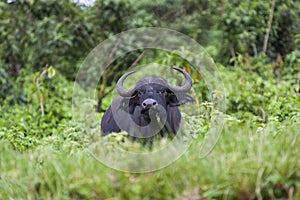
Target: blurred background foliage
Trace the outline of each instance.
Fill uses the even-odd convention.
[[[235,199],[291,198],[300,188],[300,167],[298,157],[300,152],[299,147],[292,152],[289,145],[295,148],[295,141],[299,143],[300,99],[300,3],[296,0],[257,0],[253,1],[227,0],[204,1],[194,0],[147,0],[143,1],[131,0],[96,0],[92,7],[69,0],[62,1],[44,0],[11,0],[0,1],[0,155],[0,198],[23,198],[27,188],[33,192],[27,198],[37,198],[42,197],[90,199],[104,196],[109,198],[118,191],[119,198],[128,199],[135,195],[141,200],[145,192],[154,198],[187,199],[229,197]],[[72,92],[77,72],[84,59],[93,48],[101,42],[120,32],[139,27],[161,27],[168,28],[184,33],[202,45],[215,61],[226,91],[226,116],[228,121],[222,143],[215,151],[210,160],[192,162],[190,166],[185,165],[191,161],[186,158],[170,171],[151,177],[119,174],[103,167],[97,171],[96,164],[89,166],[84,165],[87,156],[72,148],[82,148],[85,144],[85,135],[90,134],[81,126],[72,122]],[[98,97],[95,106],[99,123],[104,110],[110,105],[114,84],[124,72],[142,64],[151,62],[172,66],[182,67],[192,75],[194,82],[194,94],[198,105],[212,109],[208,103],[208,90],[202,77],[189,63],[174,52],[166,52],[150,49],[139,49],[122,56],[112,62],[101,78],[98,85]],[[30,176],[35,176],[36,169],[39,173],[33,185],[27,185],[27,179],[20,179],[20,185],[4,185],[2,180],[18,180],[19,176],[2,175],[1,171],[13,169],[15,165],[9,161],[13,155],[21,162],[14,170],[20,170],[23,175],[29,172]],[[71,185],[77,181],[72,159],[69,164],[64,158],[70,154],[80,158],[76,164],[88,173],[92,171],[99,173],[99,177],[84,180],[84,174],[76,174],[83,179],[82,185]],[[209,125],[208,116],[203,115],[203,123],[189,128],[203,133]],[[172,177],[177,177],[183,168],[191,182],[186,187],[187,178],[178,176],[181,182],[168,182]],[[58,162],[67,174],[72,174],[76,177],[72,180],[56,171]],[[46,163],[44,167],[32,167],[26,160],[36,158],[37,163]],[[262,157],[266,159],[275,158],[272,166],[266,162],[255,162]],[[152,189],[161,190],[161,194],[148,192],[149,178]],[[40,155],[40,146],[46,146],[50,153]],[[57,154],[56,149],[66,153],[54,158],[49,154]],[[265,150],[265,154],[256,154],[256,146]],[[127,185],[128,180],[133,183],[120,192],[120,185]],[[44,179],[46,173],[54,173],[53,179]],[[102,180],[112,182],[112,186],[100,184]],[[227,160],[223,156],[224,151],[233,156]],[[265,174],[259,179],[255,179],[261,174],[261,165]],[[220,158],[225,160],[226,166],[218,162]],[[58,186],[56,181],[61,178],[65,179]],[[198,170],[198,166],[203,167],[193,175],[192,171]],[[195,186],[197,181],[202,183],[201,187]],[[15,193],[10,187],[22,191]],[[21,156],[16,154],[15,150],[22,152]],[[193,160],[198,157],[190,153]],[[60,190],[67,190],[62,196]],[[261,139],[262,135],[266,135],[266,140]],[[38,149],[31,153],[28,149]],[[280,159],[286,159],[286,163],[282,163]],[[51,164],[47,159],[55,160]],[[7,143],[12,147],[12,152]]]
[[[0,2],[1,20],[0,28],[1,36],[0,40],[1,72],[1,80],[2,86],[0,96],[2,100],[7,96],[18,92],[14,90],[15,81],[20,78],[21,70],[26,74],[34,73],[41,70],[46,66],[54,66],[68,81],[74,81],[77,72],[82,61],[93,48],[102,41],[122,31],[139,27],[164,27],[173,29],[186,34],[204,46],[215,61],[227,66],[235,65],[239,62],[244,62],[250,70],[264,71],[259,68],[253,69],[253,60],[261,62],[258,58],[264,53],[263,60],[269,63],[277,63],[273,70],[280,74],[284,73],[296,77],[299,69],[296,63],[299,61],[300,20],[299,1],[286,0],[276,1],[274,8],[267,49],[263,52],[263,46],[270,16],[271,2],[259,1],[228,1],[224,0],[212,1],[195,1],[191,0],[185,1],[178,0],[174,1],[165,0],[161,1],[141,1],[99,0],[91,7],[77,4],[72,1],[51,1],[17,0],[10,3]],[[141,52],[132,53],[132,59],[120,60],[123,64],[112,69],[117,72],[127,69]],[[103,84],[109,85],[116,80],[111,78]],[[14,100],[19,102],[20,96],[15,96]]]
[[[161,27],[170,28],[186,34],[204,46],[215,61],[227,66],[246,64],[250,71],[259,71],[260,67],[253,69],[253,62],[277,63],[273,70],[278,76],[284,73],[290,76],[297,76],[299,59],[300,25],[300,17],[299,2],[291,0],[277,0],[272,18],[266,51],[263,47],[270,17],[271,2],[261,1],[244,1],[230,0],[207,1],[181,0],[171,1],[167,0],[159,1],[111,0],[97,0],[93,6],[78,5],[72,1],[49,1],[20,0],[0,3],[0,12],[1,22],[0,26],[1,38],[0,49],[1,63],[0,80],[2,84],[0,96],[2,102],[8,95],[14,95],[13,101],[22,102],[22,87],[14,87],[17,79],[22,79],[20,75],[22,70],[24,75],[41,71],[47,66],[54,66],[68,81],[74,81],[79,67],[82,61],[93,48],[102,41],[118,33],[132,28],[145,27]],[[114,76],[118,77],[122,73],[115,73],[127,69],[142,52],[138,51],[131,54],[131,59],[126,56],[126,60],[120,59],[121,65],[116,62],[112,65],[120,65],[111,69],[103,83],[108,86],[115,82]]]

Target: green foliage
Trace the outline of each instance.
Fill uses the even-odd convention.
[[[93,7],[78,5],[72,1],[32,0],[17,0],[10,3],[0,2],[0,170],[0,199],[162,199],[300,199],[299,131],[300,125],[300,34],[299,2],[292,0],[276,0],[274,13],[266,55],[262,52],[272,1],[234,1],[223,0],[213,1],[179,0],[173,1],[97,0]],[[104,110],[111,104],[115,82],[138,58],[144,52],[138,64],[156,63],[183,68],[190,73],[194,81],[192,95],[196,100],[194,107],[183,107],[182,117],[186,119],[185,130],[192,133],[193,143],[186,153],[177,162],[159,171],[145,174],[135,174],[118,172],[107,167],[100,163],[86,151],[86,147],[97,141],[110,147],[111,152],[120,147],[132,151],[152,151],[141,144],[128,139],[126,133],[114,134],[104,138],[99,138],[100,121]],[[168,52],[152,49],[140,49],[121,56],[111,64],[97,87],[99,98],[98,113],[89,129],[72,119],[72,92],[76,73],[87,53],[103,40],[127,29],[151,26],[171,28],[188,35],[203,45],[218,63],[217,67],[226,91],[226,121],[221,138],[209,156],[200,160],[199,144],[206,136],[207,131],[212,125],[209,120],[218,112],[213,105],[205,79],[186,59],[178,56],[178,52]],[[153,73],[163,74],[173,83],[180,84],[181,79],[172,79],[172,72],[166,74],[163,68],[153,68]],[[198,65],[205,64],[200,54],[195,56],[200,59],[193,60]],[[189,112],[195,113],[195,106],[201,114],[190,116]],[[191,54],[187,49],[181,48],[187,57]],[[134,84],[136,80],[131,80],[127,83]],[[158,140],[154,144],[166,141]],[[86,121],[91,123],[88,115]],[[137,74],[137,78],[144,74]]]
[[[108,37],[126,29],[126,25],[125,16],[130,15],[131,4],[125,1],[98,1],[94,7],[88,8],[82,8],[78,6],[72,1],[15,1],[9,4],[5,3],[0,3],[0,17],[6,20],[1,20],[0,25],[1,38],[0,55],[4,69],[10,72],[14,77],[18,77],[21,69],[25,69],[31,71],[40,71],[45,65],[54,65],[67,79],[74,79],[79,66],[78,61],[84,59],[88,52],[101,41]]]
[[[13,87],[13,83],[10,76],[8,74],[0,65],[0,83],[1,87],[0,94],[0,100],[3,99],[5,99],[6,95],[12,95],[12,91],[11,91]]]
[[[271,71],[271,65],[264,65],[269,70],[265,70],[264,76],[260,76],[256,73],[247,71],[240,69],[233,69],[234,73],[225,70],[222,78],[225,84],[225,88],[227,89],[227,112],[241,118],[250,118],[255,121],[266,122],[270,116],[274,120],[281,121],[294,115],[298,115],[300,106],[295,85],[293,85],[294,80],[283,81],[278,85],[272,75],[272,73],[267,74],[268,71]],[[260,66],[260,63],[256,64]],[[236,80],[233,83],[232,80]]]
[[[65,127],[69,125],[71,118],[71,96],[73,87],[59,73],[54,74],[54,69],[50,67],[47,71],[30,75],[25,75],[23,69],[20,73],[20,77],[24,77],[16,82],[15,87],[20,87],[24,88],[24,97],[26,100],[26,104],[21,104],[11,105],[12,97],[7,98],[0,110],[1,115],[0,122],[0,127],[1,137],[9,141],[19,150],[27,149],[29,147],[33,147],[40,142],[35,141],[46,136],[57,135],[61,135]],[[39,84],[36,83],[37,79],[39,79]],[[48,72],[47,73],[42,75],[43,72]]]

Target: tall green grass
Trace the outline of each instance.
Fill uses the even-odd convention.
[[[21,153],[15,150],[4,141],[0,141],[0,199],[202,199],[285,199],[289,198],[300,199],[299,189],[300,183],[300,139],[299,134],[300,122],[299,118],[292,119],[281,124],[270,123],[261,128],[252,128],[251,121],[241,121],[231,118],[226,123],[220,139],[212,152],[203,159],[199,159],[199,145],[196,140],[184,155],[173,164],[159,171],[142,174],[133,174],[116,171],[105,166],[94,158],[83,148],[70,143],[41,146],[32,150],[25,151]]]
[[[41,117],[40,108],[37,102],[29,99],[27,103],[12,105],[7,100],[0,109],[0,199],[185,199],[300,199],[300,141],[299,137],[300,129],[300,102],[297,87],[293,80],[287,81],[282,80],[279,86],[271,75],[272,71],[264,70],[262,75],[239,68],[229,70],[224,67],[220,66],[220,71],[226,91],[226,121],[220,138],[213,150],[208,156],[202,159],[201,145],[208,129],[213,125],[209,122],[215,109],[209,103],[203,102],[200,106],[201,116],[188,116],[188,113],[182,113],[187,122],[185,130],[196,134],[192,135],[194,141],[185,153],[175,163],[155,172],[139,174],[120,172],[110,168],[101,163],[84,148],[95,141],[94,135],[100,136],[99,125],[102,114],[97,115],[90,132],[80,125],[73,122],[71,117],[71,97],[73,86],[61,77],[57,76],[54,84],[58,89],[45,95],[45,116]],[[142,145],[131,145],[127,139],[123,144],[124,136],[118,135],[103,140],[114,147],[118,145],[133,151],[138,150]],[[26,84],[29,96],[35,93],[29,90],[34,77],[28,77]],[[195,83],[195,92],[200,95],[203,88],[200,83]],[[111,98],[106,98],[104,104],[109,105]],[[262,65],[267,68],[272,65]],[[140,165],[137,160],[135,166]]]

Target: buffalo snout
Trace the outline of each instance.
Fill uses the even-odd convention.
[[[155,99],[149,98],[147,99],[145,99],[142,103],[142,104],[143,109],[148,109],[152,107],[156,107],[157,105],[157,101]]]

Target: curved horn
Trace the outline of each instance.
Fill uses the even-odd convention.
[[[119,95],[123,97],[129,97],[132,93],[134,88],[129,90],[127,90],[123,87],[123,83],[126,78],[130,75],[136,72],[134,71],[130,71],[132,72],[128,72],[123,75],[118,81],[116,85],[116,89]]]
[[[174,86],[169,84],[168,87],[174,92],[186,92],[190,90],[192,86],[192,79],[190,75],[184,70],[180,68],[174,67],[173,69],[178,71],[182,73],[185,77],[186,81],[184,85],[182,86]]]

